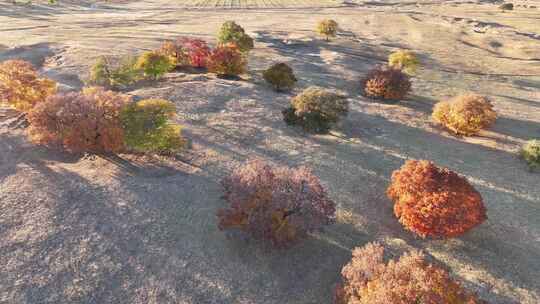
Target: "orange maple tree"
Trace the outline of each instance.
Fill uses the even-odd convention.
[[[465,178],[446,168],[439,168],[429,161],[423,160],[408,160],[403,167],[392,174],[391,184],[387,191],[388,197],[394,201],[394,213],[401,223],[408,229],[422,237],[450,237],[459,236],[487,219],[486,212],[481,195],[471,186]]]

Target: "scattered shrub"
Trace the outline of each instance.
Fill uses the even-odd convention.
[[[120,117],[125,133],[125,140],[126,146],[135,151],[140,152],[173,153],[180,150],[184,147],[185,142],[181,135],[181,127],[169,121],[176,116],[176,110],[174,104],[168,101],[159,99],[148,99],[133,103],[128,105],[121,110]]]
[[[338,25],[336,21],[330,19],[326,19],[321,21],[317,24],[317,33],[319,33],[322,37],[323,35],[328,42],[330,38],[331,37],[335,37],[337,33],[338,27]]]
[[[107,88],[116,88],[125,87],[143,78],[143,74],[141,70],[136,67],[137,58],[133,56],[126,56],[122,58],[115,64],[112,63],[112,60],[102,55],[91,68],[90,76],[87,82],[90,85],[99,86]]]
[[[111,84],[116,87],[117,86],[126,86],[131,84],[143,78],[144,74],[144,71],[137,67],[137,62],[138,58],[132,55],[128,55],[121,58],[118,65],[112,72],[112,80]]]
[[[19,60],[8,60],[0,63],[0,103],[5,102],[12,106],[16,109],[24,112],[28,111],[37,104],[56,92],[56,83],[49,79],[39,77],[37,72],[31,64],[25,61]]]
[[[208,70],[219,75],[224,76],[238,76],[246,71],[247,62],[245,58],[239,50],[235,44],[229,44],[216,47],[213,51],[209,57],[208,62]]]
[[[43,102],[39,103],[29,112],[28,119],[30,123],[29,134],[32,141],[38,144],[51,145],[59,145],[72,152],[93,152],[97,153],[110,152],[114,153],[123,151],[124,145],[124,132],[119,118],[120,110],[131,100],[128,96],[104,90],[103,88],[89,88],[80,93],[62,93],[50,96]]]
[[[440,168],[428,161],[409,160],[401,168],[392,174],[391,184],[387,191],[388,196],[394,203],[394,213],[401,223],[409,230],[423,237],[452,237],[461,235],[481,223],[487,218],[485,209],[481,195],[462,177],[446,168]]]
[[[295,110],[296,115],[301,117],[307,113],[311,113],[316,112],[321,114],[329,122],[333,123],[337,122],[340,118],[348,113],[348,103],[345,97],[327,90],[317,87],[312,86],[304,90],[303,92],[292,99],[291,103]]]
[[[499,8],[503,10],[513,10],[514,8],[514,7],[513,3],[504,3],[500,5]]]
[[[244,29],[233,21],[226,21],[222,26],[218,34],[218,40],[219,44],[223,45],[230,44],[235,44],[242,53],[248,52],[254,48],[254,44],[253,40],[250,36],[246,34]]]
[[[90,75],[87,81],[88,84],[93,85],[104,87],[111,87],[111,76],[110,65],[108,62],[106,57],[100,56],[93,65],[90,69]]]
[[[443,101],[436,104],[434,108],[432,116],[435,121],[444,126],[458,135],[473,135],[479,132],[480,130],[488,127],[494,123],[497,117],[490,100],[485,97],[473,94],[468,94],[455,97],[449,101]]]
[[[158,54],[165,56],[167,56],[171,64],[175,66],[182,66],[189,65],[189,56],[184,48],[176,41],[172,41],[168,40],[163,42],[159,49],[157,51]]]
[[[191,66],[199,68],[206,67],[208,57],[211,51],[208,45],[204,40],[182,37],[174,41],[165,41],[162,45],[158,52],[163,55],[168,56],[172,64],[176,66]]]
[[[346,98],[337,94],[318,87],[309,87],[291,100],[291,107],[283,111],[284,119],[287,124],[294,124],[301,125],[307,131],[319,133],[327,132],[333,124],[337,123],[341,118],[347,115],[348,111],[348,102]]]
[[[316,176],[306,167],[292,168],[272,166],[262,161],[252,161],[233,171],[233,173],[222,181],[225,193],[224,198],[228,204],[227,208],[219,210],[218,215],[220,229],[237,229],[246,232],[256,239],[268,242],[277,247],[287,247],[307,237],[308,233],[316,231],[333,222],[335,213],[335,203],[329,199],[325,190]]]
[[[393,68],[401,70],[406,73],[410,75],[415,74],[420,63],[417,57],[413,52],[406,50],[402,50],[395,52],[390,55],[388,61],[388,65]]]
[[[401,100],[411,91],[411,82],[408,76],[399,69],[389,68],[377,68],[370,71],[363,80],[363,84],[365,95],[369,97],[390,100]]]
[[[186,49],[189,55],[190,62],[191,66],[201,68],[206,67],[208,58],[211,52],[211,50],[206,41],[198,39],[184,39],[183,41],[184,49]]]
[[[442,268],[427,262],[422,252],[415,250],[405,253],[396,260],[384,261],[384,248],[378,243],[369,243],[364,246],[355,248],[352,254],[352,259],[342,270],[342,283],[337,287],[334,300],[334,304],[410,304],[414,303],[431,304],[487,304],[465,289]]]
[[[161,55],[157,52],[145,52],[138,58],[136,62],[135,67],[143,72],[145,76],[153,79],[157,79],[166,73],[174,68],[174,64],[170,60],[168,56]]]
[[[523,146],[520,152],[520,153],[522,157],[528,164],[531,169],[538,168],[540,168],[540,140],[528,140]]]
[[[291,67],[284,63],[279,63],[273,65],[269,68],[263,72],[263,77],[267,82],[273,86],[275,90],[280,91],[284,91],[292,89],[297,81],[297,80]]]

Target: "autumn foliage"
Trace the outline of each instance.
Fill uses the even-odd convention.
[[[416,72],[420,63],[420,62],[416,54],[411,51],[407,50],[399,50],[389,55],[388,61],[388,65],[393,68],[401,70],[406,73],[413,76]]]
[[[240,52],[244,53],[248,52],[254,48],[254,42],[252,38],[245,32],[244,28],[233,21],[227,21],[223,23],[223,24],[217,36],[217,38],[219,45],[223,45],[234,44]]]
[[[471,186],[465,178],[446,168],[439,168],[431,162],[424,160],[409,160],[398,170],[392,174],[391,184],[387,191],[388,196],[394,203],[394,213],[399,220],[406,228],[422,237],[453,237],[461,235],[487,219],[486,212],[481,195]]]
[[[189,57],[189,62],[191,66],[196,67],[206,67],[208,57],[211,52],[210,48],[206,42],[206,41],[198,39],[192,39],[186,38],[181,40],[183,47],[187,52]]]
[[[364,246],[353,250],[352,259],[342,270],[342,283],[336,289],[334,304],[411,304],[415,303],[430,304],[487,304],[472,293],[468,292],[443,269],[426,261],[421,251],[413,250],[402,255],[399,259],[391,260],[385,263],[384,258],[384,249],[379,243],[369,243]]]
[[[211,51],[206,41],[199,39],[185,37],[181,37],[173,41],[165,41],[157,52],[170,58],[171,63],[177,66],[190,66],[199,68],[206,67],[209,54],[210,55]]]
[[[245,72],[247,67],[247,61],[245,57],[235,44],[229,44],[225,45],[221,45],[215,48],[210,55],[208,59],[208,70],[212,72],[221,76],[237,76]]]
[[[497,118],[497,114],[494,110],[491,101],[486,97],[474,94],[464,94],[456,97],[448,101],[443,101],[436,104],[434,108],[432,116],[435,121],[452,131],[456,134],[461,135],[473,135],[493,124]]]
[[[338,29],[338,25],[336,21],[330,19],[326,19],[319,22],[318,22],[316,30],[320,35],[325,37],[327,41],[331,38],[329,37],[335,37],[337,33]]]
[[[251,161],[236,170],[222,181],[225,193],[224,198],[228,206],[218,211],[219,229],[238,229],[247,233],[256,239],[261,240],[277,247],[287,247],[307,237],[308,233],[318,230],[334,221],[335,203],[329,199],[325,190],[316,176],[306,167],[297,168],[279,167],[270,165],[262,161]]]
[[[369,97],[390,100],[401,100],[411,91],[411,82],[409,76],[399,69],[385,67],[381,67],[370,71],[363,80],[362,82],[365,95]]]
[[[93,152],[97,153],[110,152],[115,153],[124,150],[124,133],[119,116],[121,108],[131,100],[128,96],[105,90],[101,88],[87,88],[81,93],[60,93],[49,97],[43,102],[39,103],[29,112],[28,119],[30,123],[29,134],[32,141],[38,144],[61,146],[71,152]]]
[[[53,95],[56,91],[56,83],[50,79],[44,78],[40,78],[37,72],[32,65],[28,62],[20,60],[8,60],[0,63],[0,102],[6,102],[17,110],[25,112],[28,111],[37,104],[43,101],[49,96]]]

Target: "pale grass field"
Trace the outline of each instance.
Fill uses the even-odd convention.
[[[73,155],[34,145],[27,141],[24,127],[13,122],[18,113],[0,108],[0,304],[330,304],[334,287],[353,248],[374,240],[383,243],[394,253],[409,248],[420,249],[491,304],[540,304],[540,172],[530,172],[516,153],[526,140],[540,136],[540,9],[519,7],[505,14],[489,1],[382,1],[342,7],[329,1],[256,1],[271,8],[229,9],[231,5],[256,3],[252,2],[210,2],[173,0],[103,1],[93,5],[67,0],[55,5],[16,5],[0,1],[0,60],[15,58],[29,59],[46,75],[59,82],[63,90],[82,88],[89,69],[99,55],[119,56],[155,49],[165,40],[180,36],[199,37],[215,45],[215,36],[224,20],[236,20],[255,40],[255,49],[249,54],[249,73],[240,81],[220,79],[210,74],[171,73],[159,81],[141,84],[125,92],[136,98],[165,98],[175,103],[185,136],[192,141],[192,147],[175,158]],[[216,211],[223,206],[220,179],[244,161],[255,157],[280,165],[312,167],[338,205],[338,222],[290,250],[273,252],[247,239],[227,236],[216,227]],[[393,215],[392,206],[385,194],[391,174],[408,159],[427,159],[465,175],[484,198],[489,220],[461,237],[447,240],[421,239],[404,230]],[[346,93],[351,106],[348,118],[330,135],[309,135],[282,122],[281,110],[288,106],[292,95],[313,84]],[[470,138],[455,137],[432,123],[430,116],[434,102],[469,91],[490,96],[500,117],[491,129]],[[360,79],[397,49],[411,49],[419,54],[423,65],[413,80],[413,93],[397,104],[378,103],[360,95]],[[291,64],[299,79],[298,88],[289,94],[276,93],[262,81],[260,71],[276,61]],[[316,22],[329,17],[340,23],[340,34],[328,43],[313,33]],[[282,8],[291,3],[299,6],[311,4],[312,8]],[[530,5],[536,1],[518,1]],[[185,4],[199,4],[188,9]]]

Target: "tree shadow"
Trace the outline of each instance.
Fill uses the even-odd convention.
[[[530,189],[534,189],[534,184],[540,182],[540,178],[519,170],[508,170],[517,159],[512,154],[439,136],[432,133],[387,121],[382,118],[372,117],[365,114],[352,112],[350,119],[378,125],[384,130],[382,136],[361,136],[362,142],[366,142],[385,151],[402,154],[406,158],[434,160],[438,165],[447,166],[465,176],[482,193],[488,212],[489,221],[461,238],[467,245],[451,252],[457,258],[466,257],[467,261],[479,264],[495,277],[514,283],[523,288],[533,291],[539,290],[538,282],[533,278],[537,272],[535,260],[539,258],[538,242],[532,241],[534,233],[539,227],[535,224],[540,216],[538,205],[540,193],[531,193]],[[382,171],[375,165],[377,157],[371,156],[369,162],[362,165],[366,170],[378,172]],[[383,176],[389,176],[391,172],[387,169],[381,172]],[[361,159],[357,151],[354,155],[357,162]],[[493,295],[488,289],[484,285],[484,292]],[[354,160],[346,161],[352,166]],[[499,296],[501,303],[507,303]],[[383,166],[390,169],[394,165]],[[358,210],[359,214],[366,210]],[[347,135],[356,137],[353,133]],[[423,149],[429,145],[430,149]],[[403,161],[397,157],[396,161]],[[502,239],[501,235],[507,235]],[[381,214],[378,218],[383,218]]]
[[[531,121],[521,120],[511,118],[502,116],[504,117],[498,117],[494,125],[489,129],[498,133],[507,135],[525,140],[527,140],[540,137],[540,123]]]
[[[43,162],[51,161],[69,163],[75,163],[81,159],[82,155],[78,154],[71,154],[42,147],[33,145],[28,142],[23,131],[0,132],[0,141],[1,145],[0,150],[0,180],[9,176],[17,172],[17,168],[20,164],[31,163],[36,161]]]
[[[265,298],[257,292],[271,289],[280,291],[279,295],[274,293],[272,299],[278,301],[286,301],[290,303],[330,303],[332,299],[334,288],[339,281],[342,267],[351,259],[351,249],[373,240],[370,237],[354,229],[349,225],[337,223],[326,228],[324,232],[314,234],[310,237],[289,249],[271,249],[249,239],[242,240],[237,237],[227,240],[228,244],[227,249],[235,256],[233,260],[240,260],[243,267],[253,270],[253,275],[249,276],[253,283],[246,291],[250,294],[249,299],[253,301],[261,301]]]
[[[433,110],[433,106],[440,100],[431,97],[423,96],[416,94],[408,94],[404,100],[399,101],[399,105],[421,112],[425,114],[431,115]]]
[[[38,44],[27,45],[13,48],[5,50],[0,54],[0,61],[12,59],[18,59],[27,61],[33,64],[35,68],[41,68],[45,62],[47,58],[52,56],[55,54],[55,50],[57,46],[51,43],[36,43]]]
[[[540,100],[536,101],[530,99],[520,98],[513,96],[502,95],[498,94],[499,95],[492,95],[494,96],[510,100],[513,103],[517,103],[525,106],[532,107],[540,108]]]
[[[522,79],[517,79],[512,81],[512,83],[516,85],[521,89],[526,90],[532,90],[537,91],[535,90],[540,89],[540,80]]]
[[[157,297],[158,302],[176,300],[182,294],[165,294],[171,284],[180,293],[190,293],[208,301],[203,295],[212,290],[197,286],[188,286],[183,283],[200,280],[197,269],[185,269],[183,264],[196,249],[186,252],[187,246],[182,246],[187,239],[182,236],[182,229],[191,224],[185,213],[198,212],[197,208],[207,208],[202,203],[197,207],[179,204],[179,197],[161,189],[162,179],[124,175],[117,176],[114,181],[104,184],[57,165],[36,160],[25,163],[33,176],[33,186],[23,182],[20,186],[21,193],[13,204],[20,203],[19,209],[9,206],[11,200],[1,202],[16,214],[3,224],[2,245],[3,266],[10,264],[0,282],[10,293],[10,299],[22,303],[144,303],[140,298]],[[179,174],[165,178],[172,182],[166,188],[170,190],[183,186],[178,184],[187,183],[186,190],[191,189],[197,193],[205,190],[199,187],[210,184],[203,176]],[[30,232],[23,229],[38,223],[40,228],[33,233],[38,237],[28,237],[19,241],[4,233],[18,231],[21,237]],[[229,297],[218,290],[212,292],[214,300],[221,302]],[[155,286],[147,287],[148,281],[158,278],[163,281]],[[184,192],[191,202],[202,197]],[[178,244],[186,250],[170,249]],[[179,226],[178,216],[187,220]],[[200,235],[195,234],[188,238],[197,239]],[[36,187],[30,192],[24,190],[29,187]],[[154,289],[161,290],[157,295],[153,295]],[[163,268],[164,262],[171,267]]]
[[[161,158],[155,155],[149,154],[124,154],[120,155],[112,154],[100,154],[96,156],[112,164],[121,170],[121,175],[129,175],[150,178],[157,178],[170,176],[178,174],[183,174],[183,172],[179,170],[179,166],[170,164],[173,160],[172,158],[167,160],[162,157]],[[114,176],[120,175],[118,174]]]
[[[353,96],[359,95],[360,90],[360,82],[361,74],[366,72],[373,67],[373,61],[381,62],[382,58],[377,54],[381,54],[381,49],[376,46],[365,44],[358,45],[348,40],[340,41],[340,43],[312,40],[308,41],[291,39],[288,37],[287,33],[275,31],[257,31],[256,41],[269,45],[267,46],[277,52],[280,57],[285,58],[285,61],[289,62],[298,75],[308,74],[312,75],[309,79],[299,78],[299,86],[307,86],[312,85],[336,88],[344,91]]]
[[[523,170],[508,170],[518,163],[514,154],[458,140],[361,112],[362,105],[353,103],[348,117],[339,130],[345,137],[337,137],[333,135],[311,135],[285,125],[279,112],[289,103],[286,98],[265,89],[252,87],[247,90],[240,86],[225,93],[247,99],[258,99],[256,104],[237,108],[234,100],[218,106],[223,108],[220,115],[220,124],[209,125],[207,120],[203,119],[194,124],[194,141],[204,147],[209,147],[231,157],[237,163],[252,157],[258,157],[289,166],[307,165],[313,168],[340,207],[340,211],[349,214],[352,220],[340,223],[354,227],[352,231],[339,233],[334,243],[348,249],[363,243],[362,235],[369,235],[371,239],[398,238],[417,248],[425,249],[432,241],[418,239],[402,228],[393,215],[391,202],[384,196],[392,171],[400,167],[406,158],[434,160],[439,166],[446,166],[466,176],[483,195],[488,209],[489,222],[478,228],[478,233],[495,235],[501,243],[509,244],[517,242],[495,232],[499,229],[507,229],[505,221],[522,222],[526,228],[535,231],[536,203],[540,198],[540,194],[535,191],[539,179]],[[522,274],[535,257],[534,246],[529,243],[533,236],[521,236],[520,246],[525,246],[528,258],[518,266],[500,267],[499,262],[507,257],[508,251],[484,258],[482,268],[496,280],[512,281],[527,290],[537,290],[531,273]],[[478,287],[487,298],[503,303],[507,303],[505,296],[497,295],[487,283]],[[458,251],[450,252],[457,260],[469,259]],[[409,106],[428,109],[433,100],[427,99],[424,104]],[[511,205],[516,205],[510,215],[503,211]],[[491,249],[490,244],[483,244],[479,252]],[[514,198],[504,201],[500,199],[506,195]],[[191,108],[184,108],[186,112],[198,111]],[[212,105],[214,98],[210,97],[207,101]],[[213,118],[218,112],[208,114]],[[327,232],[332,236],[332,227]],[[268,146],[268,142],[279,143]],[[482,258],[474,255],[474,260]]]

